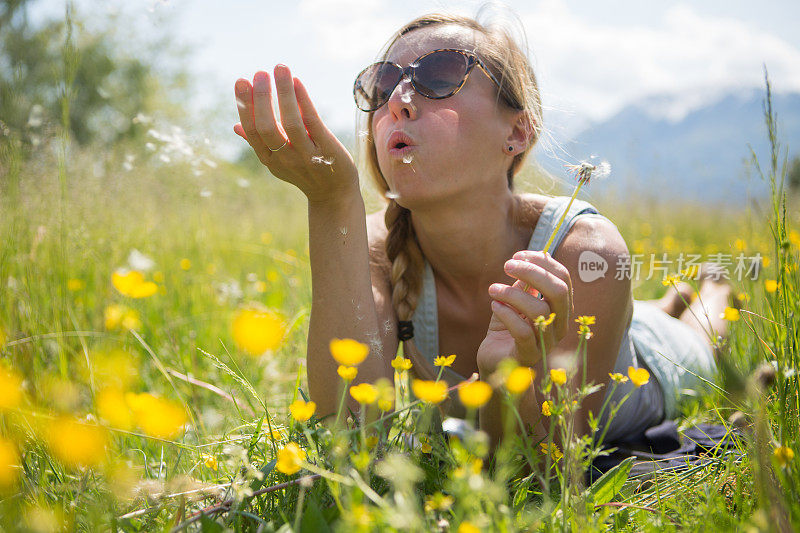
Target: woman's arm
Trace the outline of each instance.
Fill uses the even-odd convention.
[[[331,338],[352,338],[370,345],[371,353],[359,368],[358,381],[373,381],[382,375],[391,376],[388,358],[382,357],[382,345],[371,279],[364,203],[359,190],[359,177],[351,155],[322,122],[301,82],[284,65],[278,65],[274,72],[280,119],[279,123],[272,104],[270,75],[262,71],[256,73],[252,85],[247,79],[236,80],[236,97],[241,121],[233,130],[245,139],[274,176],[298,187],[308,197],[310,251],[312,278],[312,306],[308,345],[308,377],[311,397],[317,403],[319,416],[335,413],[338,407],[340,379],[336,371],[337,364],[330,355],[329,346]]]
[[[555,312],[556,320],[545,331],[545,345],[550,369],[562,365],[549,356],[557,354],[575,354],[578,347],[578,327],[574,320],[576,316],[589,315],[597,317],[592,337],[587,344],[587,381],[606,384],[615,364],[623,334],[631,317],[632,302],[629,278],[616,279],[613,273],[618,257],[628,253],[625,243],[616,228],[607,220],[586,217],[579,219],[567,235],[556,253],[557,258],[545,256],[540,252],[519,251],[514,258],[531,261],[531,265],[513,268],[507,272],[519,280],[512,286],[493,286],[489,294],[494,299],[492,325],[479,351],[478,361],[482,377],[490,375],[504,357],[513,357],[522,365],[534,367],[537,373],[536,383],[548,369],[543,368],[538,338],[532,319]],[[519,409],[523,421],[531,426],[537,437],[545,434],[543,426],[535,422],[539,420],[542,398],[533,386],[520,400]],[[605,277],[585,282],[580,279],[578,268],[580,253],[589,249],[608,262],[609,269]],[[481,411],[481,427],[497,441],[501,437],[500,401],[492,401]],[[586,433],[589,410],[598,415],[604,395],[603,389],[586,399],[577,415],[577,432]],[[540,301],[519,289],[523,282],[545,294],[545,299]],[[582,375],[582,361],[578,358],[573,386],[579,385]],[[532,320],[523,320],[518,313],[526,315]]]

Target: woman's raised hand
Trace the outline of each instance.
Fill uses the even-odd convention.
[[[246,79],[238,79],[235,86],[237,106],[241,122],[234,126],[234,132],[244,138],[251,146],[260,160],[274,176],[298,187],[308,198],[310,202],[321,202],[338,199],[338,195],[358,193],[358,173],[350,153],[324,124],[315,109],[305,88],[298,78],[293,78],[289,69],[284,65],[277,65],[274,71],[274,76],[280,116],[279,122],[273,109],[271,80],[268,73],[260,71],[255,74],[252,84]]]
[[[541,337],[534,323],[537,317],[549,318],[550,313],[555,313],[555,320],[544,329],[544,349],[548,352],[563,339],[568,330],[572,311],[572,285],[568,269],[546,253],[534,251],[519,251],[505,264],[504,269],[508,275],[518,280],[512,285],[496,283],[489,286],[489,294],[492,299],[492,315],[487,335],[477,352],[478,365],[482,372],[493,372],[499,362],[507,358],[515,358],[520,365],[534,366],[542,357]],[[541,299],[524,290],[525,284],[543,294]]]

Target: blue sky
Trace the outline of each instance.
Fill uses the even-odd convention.
[[[800,91],[800,3],[795,0],[662,2],[623,0],[603,2],[595,0],[520,0],[506,2],[523,24],[546,109],[558,116],[556,127],[604,119],[629,103],[660,94],[660,103],[651,113],[674,120],[726,91],[763,85],[762,63],[767,64],[776,91]],[[353,76],[372,60],[394,30],[419,14],[436,10],[473,14],[484,2],[435,0],[374,1],[354,0],[311,0],[285,1],[243,0],[120,0],[76,0],[77,8],[100,19],[121,11],[137,31],[169,31],[176,42],[190,47],[190,70],[199,81],[195,104],[200,107],[221,103],[223,115],[237,121],[232,85],[239,76],[251,77],[257,69],[271,70],[277,62],[286,63],[306,84],[320,112],[333,130],[352,132],[356,115],[351,92]],[[33,15],[64,13],[62,1],[44,0],[34,4]],[[493,11],[502,15],[509,12],[496,2]]]

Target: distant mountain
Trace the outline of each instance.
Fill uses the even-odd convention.
[[[611,178],[593,191],[592,197],[609,193],[624,199],[626,195],[641,194],[663,198],[689,198],[696,201],[718,203],[741,203],[748,197],[761,197],[768,193],[769,187],[759,179],[754,170],[747,179],[751,145],[763,168],[769,165],[768,142],[763,113],[763,91],[753,90],[727,94],[706,102],[696,96],[691,99],[700,104],[691,110],[681,109],[678,97],[651,97],[626,107],[607,120],[590,125],[568,139],[558,139],[536,155],[542,167],[559,176],[564,176],[563,164],[552,156],[553,145],[561,145],[558,157],[567,160],[581,159],[593,154],[609,161],[612,168]],[[800,153],[800,93],[773,94],[773,109],[777,113],[781,143],[789,148],[789,158]]]

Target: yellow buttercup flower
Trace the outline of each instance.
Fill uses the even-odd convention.
[[[767,279],[765,282],[765,290],[769,293],[773,293],[777,291],[779,287],[779,283],[775,280],[771,279]]]
[[[556,314],[551,312],[547,318],[542,315],[538,316],[534,319],[534,324],[536,328],[545,331],[548,326],[554,321]]]
[[[192,263],[188,258],[184,258],[180,260],[179,265],[182,270],[187,271],[191,269]]]
[[[20,457],[14,444],[8,440],[0,437],[0,494],[15,486],[19,478],[22,471],[20,464]]]
[[[237,311],[232,323],[232,332],[234,340],[241,350],[253,356],[259,356],[270,350],[274,350],[279,347],[284,337],[284,322],[276,313],[252,306],[242,308]]]
[[[480,529],[470,522],[466,521],[460,524],[457,533],[480,533]]]
[[[728,321],[738,321],[740,318],[740,313],[738,309],[730,307],[726,307],[723,313],[720,314],[720,318],[722,318]]]
[[[411,360],[398,355],[391,361],[391,366],[398,372],[410,370],[412,366]]]
[[[549,447],[547,443],[540,443],[540,448],[543,454],[547,454],[549,453],[553,461],[557,462],[563,457],[563,453],[559,449],[554,443],[549,445]]]
[[[782,467],[786,466],[790,462],[794,459],[794,453],[792,449],[786,446],[779,446],[774,449],[773,455],[777,463]]]
[[[635,368],[632,366],[628,366],[628,375],[631,381],[637,388],[649,382],[650,374],[646,369],[642,368]]]
[[[133,428],[134,422],[134,415],[130,407],[122,390],[115,388],[105,388],[97,394],[96,401],[97,414],[101,419],[105,420],[114,428],[125,430],[129,430]]]
[[[680,272],[680,276],[687,279],[697,280],[699,276],[700,272],[699,265],[692,265],[688,266]]]
[[[286,446],[279,450],[276,465],[277,470],[287,475],[293,475],[301,469],[303,461],[305,460],[306,454],[295,442],[289,442]]]
[[[155,438],[169,439],[179,434],[187,420],[186,412],[180,404],[146,393],[126,393],[125,398],[133,413],[138,426],[147,434]]]
[[[111,304],[104,309],[104,325],[106,329],[110,331],[117,330],[127,331],[140,329],[142,326],[138,311],[131,309],[126,306],[118,304]]]
[[[359,342],[353,339],[337,339],[335,338],[330,341],[330,349],[332,356],[340,365],[349,366],[356,366],[362,363],[366,358],[369,353],[369,349],[368,345]]]
[[[23,379],[15,370],[4,365],[0,364],[0,412],[16,408],[21,403],[23,395],[22,386]]]
[[[745,303],[749,301],[750,297],[747,293],[743,292],[741,292],[736,295],[737,300],[741,302]]]
[[[338,375],[343,379],[348,382],[353,381],[357,375],[358,369],[355,367],[340,365],[337,369]]]
[[[532,368],[518,366],[511,371],[506,379],[505,384],[507,390],[513,394],[520,394],[526,392],[530,387],[534,378],[534,372]]]
[[[433,365],[439,367],[450,367],[454,362],[456,358],[455,354],[447,356],[437,356],[434,360]]]
[[[50,424],[47,439],[53,453],[62,463],[75,467],[91,467],[99,465],[106,456],[107,436],[105,430],[94,424],[81,423],[72,418],[63,417],[56,420]]]
[[[67,279],[67,289],[72,292],[80,291],[85,288],[85,281],[79,279],[73,278]]]
[[[552,415],[552,412],[554,405],[552,401],[544,401],[542,404],[542,413],[543,415],[548,417]]]
[[[412,384],[412,391],[417,398],[428,403],[437,404],[446,399],[448,395],[447,384],[441,381],[430,381],[413,379]]]
[[[374,386],[368,383],[362,383],[355,386],[351,386],[349,390],[351,397],[359,403],[363,405],[369,405],[375,403],[378,397],[378,391]]]
[[[492,389],[490,385],[484,382],[478,381],[467,383],[458,388],[459,399],[464,406],[468,408],[480,408],[488,402],[492,394]]]
[[[566,370],[562,368],[556,369],[550,369],[550,377],[553,383],[560,386],[565,384],[567,380]]]
[[[112,273],[112,284],[122,295],[134,298],[142,298],[150,296],[154,294],[158,291],[158,287],[153,281],[145,281],[143,273],[136,270],[125,271],[119,270]]]
[[[620,373],[609,373],[609,377],[614,381],[618,383],[624,383],[628,381],[628,377],[624,376]]]
[[[425,512],[431,512],[437,510],[446,511],[450,509],[454,502],[454,498],[451,496],[442,494],[441,492],[437,492],[437,493],[425,499]]]
[[[575,319],[575,322],[581,325],[586,326],[594,325],[596,321],[596,317],[594,316],[589,315],[587,316],[580,316]]]
[[[389,379],[385,378],[380,378],[374,383],[378,393],[378,398],[377,403],[380,410],[386,412],[390,411],[394,407],[395,391],[393,386]]]
[[[216,457],[212,455],[203,455],[203,464],[208,468],[216,472],[218,469],[218,461]]]
[[[306,402],[302,400],[298,399],[291,404],[289,408],[293,418],[299,422],[305,422],[310,419],[316,410],[316,404],[312,401]]]

